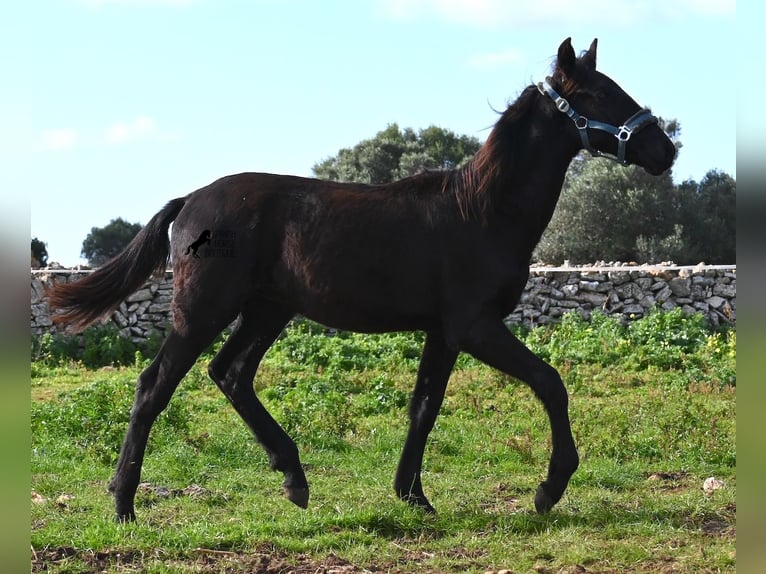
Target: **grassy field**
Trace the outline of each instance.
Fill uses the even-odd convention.
[[[558,326],[520,334],[530,347],[559,369],[569,389],[572,424],[582,463],[562,501],[546,516],[533,513],[534,491],[545,472],[550,451],[550,430],[542,408],[527,387],[461,355],[426,453],[423,484],[438,513],[426,516],[396,499],[391,484],[406,430],[406,405],[417,367],[422,335],[326,335],[320,327],[306,322],[294,325],[267,355],[255,383],[262,401],[298,443],[312,490],[309,510],[298,509],[281,495],[281,475],[269,471],[265,455],[206,374],[207,354],[194,367],[153,429],[136,502],[138,521],[130,525],[113,522],[113,502],[107,488],[127,423],[135,379],[147,359],[119,348],[121,366],[84,366],[63,357],[63,341],[49,339],[32,346],[32,570],[36,572],[255,572],[264,573],[435,572],[594,573],[639,572],[734,572],[736,560],[735,332],[710,332],[698,317],[659,313],[625,327],[598,314],[588,323],[571,314]],[[706,493],[701,486],[708,477],[719,479],[721,488]]]

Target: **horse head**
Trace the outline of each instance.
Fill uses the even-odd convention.
[[[538,90],[552,100],[559,112],[567,115],[572,121],[567,123],[567,128],[581,149],[587,149],[592,155],[612,159],[626,165],[633,164],[641,166],[652,175],[659,175],[671,167],[676,155],[675,145],[659,126],[657,119],[647,108],[643,108],[609,77],[596,70],[597,39],[593,41],[587,52],[577,58],[568,37],[559,47],[553,74],[538,84]]]

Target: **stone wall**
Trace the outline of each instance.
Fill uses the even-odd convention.
[[[596,308],[610,315],[618,315],[627,321],[643,317],[653,307],[669,310],[680,306],[687,313],[703,313],[713,325],[728,324],[734,325],[736,320],[736,266],[614,266],[561,267],[533,267],[519,304],[506,321],[534,326],[554,322],[568,311],[577,310],[587,317]],[[153,278],[124,301],[108,320],[114,322],[124,335],[134,340],[144,339],[153,331],[164,331],[169,321],[172,296],[172,272],[168,271],[163,278]],[[90,272],[74,269],[32,270],[31,281],[31,330],[34,335],[54,331],[44,289],[53,282],[71,282]]]
[[[123,335],[137,342],[146,339],[154,331],[164,332],[170,320],[173,283],[173,273],[167,270],[162,278],[151,278],[139,289],[122,302],[106,322],[111,321],[118,327]],[[55,270],[33,270],[31,280],[31,333],[37,335],[58,330],[52,322],[45,292],[46,288],[56,282],[72,282],[92,272],[75,269],[57,269]]]
[[[609,315],[617,315],[626,321],[641,318],[653,308],[668,310],[681,307],[686,314],[703,313],[712,325],[729,324],[734,325],[736,321],[736,266],[625,266],[533,268],[519,304],[506,321],[531,326],[553,322],[568,311],[577,310],[587,317],[594,310],[598,309]]]

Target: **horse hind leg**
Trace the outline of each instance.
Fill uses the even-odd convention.
[[[421,508],[429,512],[436,512],[424,494],[421,482],[422,461],[428,436],[433,427],[441,406],[450,374],[454,365],[458,352],[448,347],[441,334],[428,332],[417,376],[417,381],[411,399],[409,407],[410,426],[395,477],[394,488],[398,496],[412,506]]]
[[[210,363],[209,374],[250,429],[269,457],[270,467],[284,474],[283,488],[288,499],[301,508],[308,508],[309,487],[299,459],[298,450],[294,442],[274,419],[257,398],[253,386],[253,381],[261,359],[294,314],[291,310],[281,308],[273,302],[259,301],[243,310],[233,332],[219,352]]]
[[[142,464],[150,430],[158,415],[165,409],[180,381],[189,370],[205,347],[210,344],[219,331],[211,330],[204,334],[198,332],[193,336],[185,336],[172,329],[154,360],[139,376],[128,428],[123,443],[114,476],[108,489],[115,495],[116,519],[122,522],[135,520],[134,499],[139,482]]]

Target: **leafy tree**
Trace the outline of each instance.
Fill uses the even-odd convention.
[[[568,173],[556,211],[535,252],[535,259],[550,263],[558,263],[567,259],[574,263],[585,263],[603,260],[650,262],[673,261],[679,264],[695,264],[701,261],[711,264],[725,264],[736,262],[736,181],[728,175],[715,170],[708,173],[700,183],[690,180],[675,186],[668,172],[657,179],[637,167],[624,168],[614,163],[577,158]]]
[[[626,167],[602,160],[585,160],[579,157],[567,175],[556,211],[536,250],[536,258],[549,263],[557,263],[567,259],[574,263],[585,263],[600,260],[636,260],[640,258],[636,243],[639,236],[644,237],[644,244],[654,246],[675,233],[672,206],[673,196],[673,184],[669,172],[657,178],[648,175],[643,169],[634,166]]]
[[[668,136],[674,144],[678,153],[683,146],[683,145],[680,139],[681,131],[680,122],[676,119],[671,119],[667,120],[659,116],[658,120],[658,124]]]
[[[47,248],[47,244],[35,237],[31,239],[31,266],[34,268],[46,267],[48,258]]]
[[[101,265],[122,251],[141,229],[142,225],[138,223],[129,223],[121,218],[111,219],[109,224],[101,228],[93,227],[84,241],[83,240],[81,255],[87,259],[89,264],[96,267]]]
[[[342,148],[336,156],[328,158],[313,166],[313,173],[318,177],[325,179],[377,184],[386,183],[411,175],[425,169],[450,169],[460,166],[477,152],[481,144],[476,137],[459,136],[449,130],[434,126],[429,127],[416,132],[410,128],[402,129],[395,123],[389,125],[370,139],[364,140],[352,148]]]
[[[729,175],[718,170],[710,170],[699,183],[692,180],[687,181],[678,186],[677,193],[678,219],[684,230],[688,252],[688,259],[694,263],[702,261],[711,264],[727,264],[736,262],[736,181]]]

